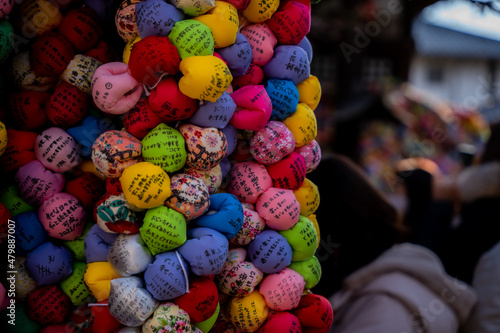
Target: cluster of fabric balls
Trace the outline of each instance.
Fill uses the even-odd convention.
[[[15,2],[6,0],[0,12],[0,58],[11,61],[13,82],[17,90],[9,98],[7,126],[0,122],[0,167],[14,179],[0,192],[0,215],[15,222],[16,257],[10,269],[16,272],[17,319],[24,318],[23,332],[63,332],[67,329],[100,332],[328,332],[334,315],[327,299],[310,291],[321,278],[321,265],[314,255],[319,245],[319,227],[314,214],[320,203],[317,186],[305,177],[318,166],[321,157],[314,111],[322,95],[319,80],[309,72],[313,49],[306,37],[311,25],[310,0],[124,0],[114,14],[116,31],[126,46],[118,53],[105,38],[100,19],[109,2],[86,1],[84,7],[73,1],[25,0],[18,6],[16,16],[31,38],[25,50],[16,50],[14,29],[7,18]],[[1,224],[2,232],[7,233],[7,222]]]

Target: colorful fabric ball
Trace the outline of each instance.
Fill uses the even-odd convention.
[[[34,150],[36,158],[41,162],[44,167],[52,171],[61,173],[72,170],[74,168],[81,162],[78,146],[75,140],[69,134],[59,127],[52,127],[45,130],[37,137]]]
[[[142,325],[142,332],[145,333],[168,332],[185,332],[189,333],[193,332],[192,330],[190,316],[186,311],[175,304],[170,302],[161,303],[150,318]]]
[[[305,180],[306,174],[306,166],[304,158],[299,153],[293,152],[285,157],[280,161],[276,163],[266,166],[269,174],[273,180],[273,186],[286,189],[297,190],[302,186]]]
[[[85,229],[86,215],[84,208],[83,208],[76,197],[66,193],[57,193],[40,205],[38,212],[39,219],[45,229],[51,237],[63,240],[73,240],[82,235]]]
[[[76,87],[66,82],[62,81],[56,86],[52,95],[46,105],[46,114],[49,120],[56,126],[71,126],[81,121],[88,111],[89,105],[89,100],[88,95]]]
[[[49,199],[55,194],[61,192],[64,186],[65,179],[62,174],[52,172],[44,167],[41,162],[37,160],[34,160],[19,168],[15,175],[15,180],[19,191],[19,195],[28,203],[32,205],[40,205],[45,200]]]
[[[269,187],[259,198],[256,204],[256,209],[259,215],[265,220],[268,227],[275,230],[286,230],[292,227],[299,221],[300,205],[296,199],[292,191],[288,189],[284,189],[273,187]]]
[[[131,205],[140,209],[145,209],[154,208],[163,205],[165,201],[171,194],[170,185],[170,179],[166,172],[159,167],[149,162],[139,162],[125,169],[125,170],[120,178],[121,185],[126,199]]]
[[[153,263],[149,265],[144,274],[144,280],[147,289],[156,300],[170,300],[185,294],[188,290],[188,278],[189,266],[185,259],[176,251],[168,251],[156,255]]]
[[[312,141],[305,145],[301,147],[296,148],[295,151],[304,157],[306,165],[306,173],[312,172],[316,169],[319,164],[321,160],[321,148],[319,144],[316,140],[312,140]]]
[[[129,67],[125,63],[117,62],[110,62],[98,67],[92,78],[92,94],[95,105],[101,110],[107,113],[117,115],[126,113],[136,105],[142,94],[143,90],[143,86],[133,78],[129,71]]]
[[[102,34],[101,26],[98,18],[94,10],[88,7],[81,7],[83,8],[71,9],[65,14],[58,28],[58,33],[65,37],[74,47],[77,52],[84,52],[90,49],[96,45]]]
[[[141,142],[142,146],[142,154],[144,161],[152,163],[161,167],[165,171],[171,173],[182,169],[186,161],[187,156],[185,148],[185,142],[183,137],[180,132],[175,129],[170,127],[163,123],[160,123],[143,138]]]
[[[309,6],[298,1],[287,1],[284,5],[279,8],[267,22],[269,26],[273,31],[277,37],[280,44],[295,45],[299,44],[302,39],[309,33],[311,25],[311,17],[310,4]]]
[[[148,36],[135,43],[133,46],[128,63],[132,76],[140,83],[152,86],[158,81],[163,74],[175,75],[179,71],[180,57],[176,48],[171,42],[168,37],[162,36]]]
[[[108,233],[133,234],[138,233],[142,222],[142,219],[136,208],[131,206],[127,201],[123,193],[111,192],[113,193],[106,193],[96,204],[94,210],[94,218],[96,222],[102,230]]]
[[[168,2],[161,0],[147,0],[136,4],[135,9],[136,22],[140,36],[144,39],[149,36],[168,36],[170,33],[176,22],[183,20],[184,16],[183,12]]]
[[[22,51],[13,57],[11,64],[12,73],[15,86],[22,89],[33,91],[47,91],[53,87],[58,81],[58,77],[41,76],[36,74],[32,68],[30,62],[29,51]]]
[[[118,234],[109,233],[105,231],[97,224],[94,224],[90,229],[86,235],[84,242],[84,248],[86,261],[87,263],[100,262],[107,262],[107,255],[109,248],[116,238]]]
[[[87,94],[92,94],[92,90],[91,85],[92,77],[94,73],[101,64],[99,61],[94,58],[80,54],[76,54],[70,62],[64,71],[61,75],[61,79],[75,86]]]
[[[111,281],[111,285],[108,302],[110,312],[121,324],[128,326],[135,327],[143,325],[146,321],[154,312],[158,308],[159,304],[146,289],[144,289],[142,279],[136,276],[120,278]]]
[[[219,129],[210,127],[208,128],[203,128],[189,124],[182,124],[179,129],[180,133],[182,134],[187,145],[188,155],[187,154],[186,164],[190,167],[199,170],[205,171],[214,168],[226,154],[227,150],[227,141],[224,134]]]
[[[240,230],[236,236],[230,239],[230,245],[238,245],[240,246],[247,245],[254,240],[257,235],[265,228],[265,220],[258,214],[253,205],[246,203],[242,203],[243,210],[244,216],[244,221],[242,226]]]
[[[253,137],[250,140],[250,151],[253,157],[260,163],[267,165],[277,163],[294,151],[296,144],[294,136],[282,122],[276,121],[269,121],[263,128],[255,132]]]
[[[210,197],[208,189],[204,182],[200,179],[188,174],[181,174],[183,173],[174,175],[171,179],[171,189],[172,195],[165,201],[165,205],[182,214],[188,221],[196,218],[202,215],[208,211],[210,203]]]
[[[62,246],[59,246],[50,241],[44,243],[28,253],[25,265],[27,270],[39,286],[40,285],[49,285],[56,284],[70,276],[72,272],[72,259],[71,254],[68,249]]]
[[[182,171],[186,174],[192,176],[201,180],[206,186],[208,190],[209,194],[215,194],[219,189],[222,183],[222,180],[224,177],[222,173],[221,163],[220,163],[211,169],[206,171],[197,170],[192,168],[186,168]]]
[[[178,247],[185,243],[187,239],[186,232],[186,221],[183,215],[175,210],[164,206],[148,209],[144,218],[144,222],[140,229],[140,235],[146,244],[152,255],[168,251]]]
[[[192,19],[189,19],[176,22],[168,36],[172,44],[176,46],[182,60],[183,59],[192,56],[198,56],[213,55],[214,49],[214,40],[210,28],[202,23]]]
[[[215,1],[215,7],[206,13],[193,18],[204,24],[210,28],[213,36],[215,48],[223,48],[235,43],[239,25],[239,20],[238,13],[235,7],[224,1]]]
[[[260,130],[265,126],[270,118],[272,111],[272,102],[263,85],[257,85],[253,86],[245,86],[232,93],[231,96],[238,107],[230,121],[231,125],[238,129],[253,130]]]
[[[308,57],[305,51],[301,47],[293,45],[279,45],[274,50],[274,54],[272,58],[263,68],[265,76],[272,79],[282,79],[291,80],[296,85],[298,85],[310,76],[310,66]]]
[[[238,199],[234,195],[226,193],[218,193],[210,196],[210,201],[209,212],[206,214],[201,216],[195,220],[195,224],[198,226],[210,228],[218,231],[225,235],[229,239],[233,238],[239,231],[243,223],[243,209],[241,204]]]
[[[271,99],[273,107],[273,111],[270,119],[278,120],[282,121],[288,117],[296,111],[297,106],[299,102],[299,92],[297,88],[293,82],[289,80],[270,79],[266,83],[265,87],[268,94]]]
[[[239,201],[254,204],[256,203],[260,195],[263,193],[273,185],[272,179],[264,165],[256,162],[242,162],[234,164],[231,175],[231,179],[228,192],[235,195]]]
[[[223,61],[217,57],[212,55],[205,56],[193,56],[183,59],[180,63],[179,68],[183,75],[179,82],[179,90],[185,95],[194,99],[204,100],[214,102],[228,89],[233,78],[229,69]]]
[[[31,66],[36,75],[42,76],[57,77],[63,73],[66,67],[73,58],[74,56],[74,49],[72,44],[63,36],[57,33],[49,32],[37,38],[30,46],[30,56]]]
[[[242,297],[235,297],[230,300],[228,313],[231,323],[235,325],[239,329],[245,332],[257,332],[267,319],[269,313],[269,309],[265,302],[264,297],[256,290],[246,296]]]
[[[197,104],[196,100],[183,94],[180,90],[177,82],[174,77],[169,76],[162,79],[154,89],[150,93],[148,97],[148,103],[152,111],[156,113],[163,121],[170,122],[187,119],[192,116],[197,109]]]
[[[252,263],[245,260],[247,253],[244,248],[235,248],[228,251],[228,256],[221,272],[216,275],[216,281],[220,291],[231,296],[246,296],[253,292],[255,287],[261,282],[264,276],[263,272]]]
[[[120,37],[126,42],[131,41],[134,37],[139,35],[138,27],[137,27],[135,11],[136,11],[136,5],[143,0],[124,0],[120,5],[116,13],[115,18],[115,23],[116,29]]]
[[[285,268],[278,273],[267,275],[262,281],[259,287],[259,292],[264,296],[266,303],[271,309],[279,311],[284,311],[293,309],[298,306],[305,286],[305,280],[299,273],[289,268]]]
[[[26,302],[28,317],[41,325],[48,325],[63,322],[71,307],[71,302],[68,296],[61,291],[56,285],[40,286],[29,294]],[[46,306],[39,306],[43,304]]]
[[[195,275],[204,276],[220,273],[227,257],[229,245],[226,237],[222,234],[214,229],[203,227],[198,227],[188,231],[188,240],[177,250],[189,264],[191,270]]]
[[[310,107],[303,103],[299,103],[296,112],[292,115],[283,121],[283,122],[292,133],[294,135],[296,142],[296,147],[301,147],[306,145],[311,142],[316,138],[317,132],[317,124],[316,117],[314,113]]]
[[[120,234],[113,242],[108,251],[107,257],[108,261],[112,266],[115,271],[123,277],[134,275],[145,271],[149,264],[153,262],[153,256],[140,235],[141,234],[136,234],[130,235]]]
[[[189,292],[173,300],[173,302],[183,309],[188,313],[190,318],[193,323],[200,323],[210,318],[215,313],[219,303],[218,290],[216,285],[211,279],[203,277],[196,277],[190,281]]]
[[[287,230],[285,230],[278,232],[284,237],[285,237],[288,243],[291,247],[293,252],[292,261],[301,261],[306,260],[310,258],[314,255],[317,247],[318,241],[316,230],[313,224],[308,218],[304,216],[300,216],[299,220],[294,226]]]
[[[130,166],[141,161],[142,144],[139,140],[127,132],[114,130],[110,130],[105,132],[98,137],[93,144],[91,156],[93,163],[100,174],[106,177],[115,178],[119,178],[125,169]]]
[[[261,269],[264,273],[269,274],[277,273],[286,267],[291,263],[292,255],[292,249],[285,238],[276,231],[274,230],[265,230],[258,234],[255,238],[249,245],[248,250],[248,255],[251,261],[257,268]]]

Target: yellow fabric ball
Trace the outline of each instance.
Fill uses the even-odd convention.
[[[238,11],[234,6],[224,1],[215,1],[215,7],[205,14],[193,18],[209,27],[212,33],[214,41],[214,48],[221,48],[229,46],[235,43],[239,27]]]
[[[292,133],[296,141],[296,147],[300,147],[304,146],[314,140],[317,134],[317,123],[315,115],[313,111],[307,104],[303,103],[299,103],[297,107],[296,112],[289,117],[283,120],[283,122]]]
[[[300,215],[307,216],[313,214],[318,208],[320,203],[320,199],[318,187],[311,181],[306,178],[302,186],[297,190],[293,192],[296,198],[300,205]]]
[[[180,64],[180,70],[184,75],[179,81],[179,89],[183,94],[194,99],[205,100],[212,102],[216,102],[217,100],[231,84],[233,78],[229,69],[225,63],[220,59],[212,55],[204,56],[193,56],[183,59]]]
[[[128,64],[130,57],[131,52],[133,45],[141,40],[141,39],[140,35],[136,35],[136,36],[130,39],[126,44],[124,48],[122,56],[123,60],[124,63]]]
[[[246,296],[242,297],[235,297],[231,299],[229,306],[229,316],[232,323],[239,329],[246,332],[256,332],[263,325],[269,314],[269,309],[265,301],[265,298],[256,290]]]
[[[170,183],[170,179],[168,175],[161,167],[149,162],[140,162],[127,167],[123,172],[120,181],[125,198],[129,204],[140,209],[148,209],[157,207],[163,205],[165,201],[171,194]]]
[[[101,301],[109,298],[110,288],[111,287],[110,282],[112,280],[121,277],[113,268],[109,262],[94,262],[88,264],[86,270],[84,274],[84,281],[97,301]]]
[[[49,0],[28,0],[23,2],[20,8],[20,12],[18,17],[20,17],[24,35],[30,37],[39,36],[46,32],[50,31],[59,26],[63,17],[59,9]]]
[[[318,105],[320,101],[322,92],[320,83],[317,77],[313,75],[310,75],[309,78],[303,81],[296,86],[299,92],[299,103],[305,103],[314,111]]]
[[[7,137],[7,130],[4,124],[5,123],[0,122],[0,156],[4,153],[7,145],[8,140]]]
[[[311,222],[312,222],[314,227],[316,229],[318,240],[317,247],[318,249],[321,241],[320,234],[320,229],[319,224],[318,222],[315,214],[312,214],[307,217]]]
[[[266,21],[271,18],[274,13],[278,10],[280,4],[280,0],[251,0],[248,6],[243,12],[243,16],[249,21],[255,23],[260,23]]]

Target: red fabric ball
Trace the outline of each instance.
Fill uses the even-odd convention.
[[[146,98],[141,99],[135,107],[128,112],[126,114],[123,119],[123,123],[128,133],[139,139],[143,139],[151,130],[161,123],[162,123],[162,119],[155,113],[151,109]]]
[[[320,295],[314,294],[309,294],[302,296],[300,303],[291,313],[298,317],[301,323],[303,333],[327,333],[332,325],[334,316],[332,307],[328,299]]]
[[[197,101],[185,95],[179,90],[177,81],[172,77],[164,78],[151,93],[148,98],[148,102],[151,109],[154,112],[166,122],[176,121],[186,119],[192,116],[197,110]]]
[[[89,331],[95,333],[106,333],[113,332],[121,326],[121,324],[115,317],[110,314],[108,306],[91,306],[91,315],[89,323]],[[108,303],[108,300],[98,302],[98,304],[104,304]]]
[[[162,74],[167,73],[174,76],[179,70],[179,65],[181,60],[176,48],[171,42],[169,38],[164,36],[149,36],[133,44],[128,64],[130,69],[131,74],[138,82],[152,86],[159,80]]]
[[[266,23],[276,36],[279,44],[285,45],[297,45],[309,33],[311,25],[311,15],[310,8],[306,5],[297,1],[290,1],[280,7]]]
[[[39,287],[29,294],[26,300],[28,317],[42,325],[56,324],[64,321],[65,317],[69,313],[71,306],[71,299],[55,285],[45,286]]]
[[[10,103],[11,114],[21,130],[32,130],[41,127],[47,123],[48,119],[45,110],[45,105],[51,95],[50,93],[46,92],[24,90],[12,95],[11,94]]]
[[[82,7],[84,8],[73,9],[67,12],[58,28],[58,33],[64,36],[74,47],[79,54],[90,49],[96,45],[102,34],[101,27],[97,16],[94,10],[88,7]]]
[[[106,178],[105,185],[105,192],[110,193],[122,193],[123,191],[119,178]]]
[[[106,42],[102,40],[100,40],[96,46],[84,53],[84,55],[91,57],[97,60],[103,64],[110,62],[112,62],[116,59],[116,55],[114,49]]]
[[[56,77],[62,74],[65,69],[74,56],[74,49],[72,44],[62,35],[53,32],[49,32],[36,39],[31,46],[30,53],[30,60],[32,68],[36,75],[43,76]]]
[[[264,325],[259,329],[259,333],[301,333],[302,331],[301,325],[299,319],[294,315],[288,312],[274,311],[269,314],[269,315]]]
[[[77,124],[87,113],[89,106],[89,98],[87,94],[75,86],[64,81],[61,81],[56,87],[46,106],[46,114],[49,120],[56,126],[69,126]]]
[[[190,281],[190,291],[187,293],[173,300],[173,302],[188,313],[192,322],[198,323],[208,319],[215,313],[219,300],[217,287],[213,280],[203,277],[197,277]]]
[[[7,144],[6,149],[0,160],[3,171],[8,172],[17,170],[22,166],[35,159],[34,148],[35,142],[38,135],[37,133],[12,129],[7,129]]]
[[[93,174],[86,172],[80,175],[76,178],[65,182],[64,192],[71,194],[77,198],[83,207],[87,210],[93,210],[96,203],[102,196],[105,192],[105,182]]]
[[[65,323],[66,324],[58,324],[47,326],[40,330],[40,333],[72,333],[76,332],[76,328],[73,327]]]
[[[276,163],[267,166],[267,169],[270,175],[273,180],[273,186],[275,187],[294,190],[294,191],[300,188],[303,184],[305,180],[306,176],[306,164],[303,156],[296,152],[292,152],[292,153],[284,158],[280,161]]]
[[[262,83],[264,79],[264,73],[261,67],[257,65],[252,63],[248,69],[245,75],[239,77],[235,77],[232,82],[234,90],[238,90],[242,87],[249,85],[258,85]]]
[[[248,6],[250,4],[251,0],[225,0],[225,2],[229,3],[232,5],[240,12],[244,11]]]

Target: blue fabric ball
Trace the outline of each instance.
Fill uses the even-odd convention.
[[[211,228],[225,235],[229,239],[233,238],[238,233],[242,226],[244,218],[243,213],[243,208],[236,196],[228,193],[218,193],[210,196],[210,204],[208,212],[204,215],[194,220],[195,224],[200,227],[204,227]]]

